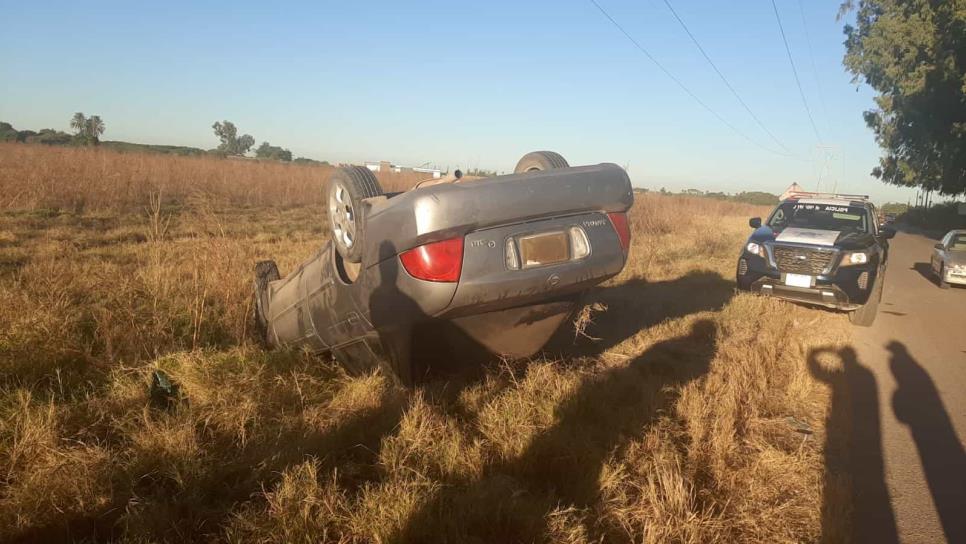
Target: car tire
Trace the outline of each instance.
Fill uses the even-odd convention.
[[[945,267],[943,263],[940,268],[940,270],[937,278],[938,286],[942,289],[950,289],[950,284],[945,281]]]
[[[253,332],[257,341],[267,348],[271,346],[268,335],[267,298],[267,291],[269,283],[280,279],[280,274],[276,263],[271,260],[257,262],[255,266],[255,289],[253,295]]]
[[[854,325],[864,327],[869,327],[874,323],[877,316],[878,309],[882,296],[884,281],[884,272],[881,272],[876,279],[876,284],[873,291],[865,304],[859,308],[849,313],[850,322]]]
[[[362,243],[365,227],[362,215],[362,200],[383,195],[383,191],[373,172],[366,167],[356,166],[338,168],[329,181],[325,195],[331,234],[336,249],[345,260],[351,263],[360,263],[362,258]]]
[[[558,153],[550,151],[537,151],[526,154],[522,157],[517,164],[514,170],[514,174],[556,169],[569,167],[569,163]]]

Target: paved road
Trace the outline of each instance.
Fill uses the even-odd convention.
[[[966,542],[966,320],[966,288],[939,289],[928,274],[929,257],[935,240],[917,234],[899,233],[891,245],[891,257],[880,312],[874,327],[853,329],[860,380],[850,379],[855,497],[855,542]]]

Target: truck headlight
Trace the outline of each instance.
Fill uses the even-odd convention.
[[[842,256],[841,266],[848,266],[865,264],[869,262],[869,255],[864,252],[847,252]]]
[[[763,245],[753,242],[748,242],[745,248],[747,252],[761,257],[766,259],[765,249]]]

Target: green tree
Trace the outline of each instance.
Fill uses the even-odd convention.
[[[25,141],[28,143],[36,143],[48,145],[68,145],[75,139],[71,135],[63,132],[52,129],[42,129],[34,135],[26,137]]]
[[[237,130],[234,124],[227,120],[220,122],[215,122],[212,127],[216,136],[220,139],[221,143],[216,150],[219,152],[228,155],[243,155],[249,151],[255,142],[254,138],[247,134],[238,137]]]
[[[4,122],[0,122],[0,141],[19,141],[20,137],[19,133],[11,124]]]
[[[81,112],[76,112],[71,119],[70,126],[75,132],[75,142],[88,145],[99,145],[99,137],[105,132],[105,125],[99,116],[95,115],[87,117]]]
[[[86,129],[87,125],[87,119],[85,115],[81,112],[76,112],[73,116],[70,122],[70,128],[74,131],[76,135],[82,135]]]
[[[961,1],[892,0],[846,0],[841,7],[839,17],[855,12],[855,23],[845,25],[846,45],[845,66],[854,76],[853,82],[864,81],[876,91],[876,108],[864,113],[864,118],[884,152],[872,174],[885,182],[905,186],[918,186],[950,195],[966,193],[966,7]]]
[[[266,141],[261,144],[255,151],[256,158],[283,161],[287,162],[292,160],[292,155],[291,151],[280,147],[271,145]]]
[[[889,202],[883,205],[878,209],[884,214],[890,214],[899,215],[905,213],[908,209],[908,205],[905,203]]]

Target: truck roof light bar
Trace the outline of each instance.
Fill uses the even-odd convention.
[[[869,195],[850,194],[830,193],[809,192],[803,191],[796,191],[789,194],[788,199],[815,198],[827,198],[847,200],[869,200]]]

